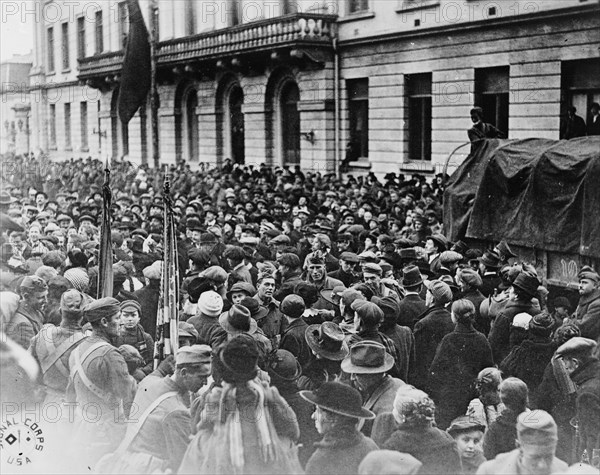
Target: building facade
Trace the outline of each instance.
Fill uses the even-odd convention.
[[[29,74],[32,63],[31,55],[15,55],[14,57],[0,64],[0,154],[13,153],[20,154],[29,153],[30,149],[30,115],[31,101],[29,93]]]
[[[600,98],[600,72],[597,59],[600,40],[599,0],[489,1],[465,0],[139,0],[147,27],[155,36],[156,77],[159,101],[158,128],[160,164],[184,159],[194,167],[204,163],[218,164],[227,159],[248,164],[296,165],[323,172],[335,171],[343,160],[350,171],[439,173],[451,155],[450,166],[458,164],[468,152],[466,131],[470,126],[469,109],[475,104],[483,106],[486,119],[510,136],[560,138],[561,118],[567,105],[574,105],[585,119],[590,103]],[[128,24],[126,2],[65,2],[38,0],[42,21],[36,23],[34,57],[31,79],[32,109],[32,147],[47,151],[58,160],[74,156],[123,157],[153,166],[150,104],[142,107],[127,126],[120,123],[116,108]]]

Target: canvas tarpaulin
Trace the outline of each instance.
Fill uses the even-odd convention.
[[[497,242],[502,239],[514,245],[589,256],[600,257],[600,137],[587,137],[566,141],[542,139],[506,140],[487,140],[470,155],[451,177],[444,196],[444,221],[450,239],[473,238]]]

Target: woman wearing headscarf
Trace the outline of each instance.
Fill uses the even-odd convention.
[[[435,426],[435,404],[426,393],[411,386],[407,385],[399,389],[396,396],[392,413],[397,427],[383,444],[382,448],[410,454],[423,463],[420,473],[429,474],[461,473],[461,465],[455,442],[450,435]],[[390,417],[384,413],[377,417],[382,419]],[[377,420],[372,433],[376,433]]]
[[[361,419],[372,419],[376,416],[370,411],[362,407],[362,401],[359,391],[345,384],[338,382],[327,382],[315,391],[301,391],[300,395],[307,401],[316,406],[313,416],[317,430],[324,438],[315,445],[317,449],[306,463],[306,474],[357,474],[360,463],[368,453],[378,449],[377,445],[372,440],[361,433],[357,428]]]
[[[503,407],[500,401],[500,397],[499,386],[502,381],[502,373],[496,367],[489,367],[480,371],[475,382],[475,388],[479,396],[469,403],[466,414],[473,420],[480,422],[486,430],[491,423],[495,421]]]
[[[257,376],[259,371],[257,364],[259,353],[254,339],[249,335],[238,335],[219,348],[213,362],[213,376],[215,383],[197,408],[200,412],[196,433],[189,445],[178,473],[201,474],[216,474],[235,473],[240,474],[301,473],[295,443],[300,436],[296,415],[276,389]]]

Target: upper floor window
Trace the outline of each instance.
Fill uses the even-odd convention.
[[[84,58],[86,55],[86,49],[85,26],[85,17],[82,16],[77,18],[77,58]]]
[[[55,60],[54,34],[53,27],[49,27],[47,30],[47,47],[48,53],[47,57],[48,65],[48,71],[52,73],[55,69]]]
[[[118,4],[118,12],[119,18],[118,17],[119,30],[119,37],[121,41],[121,45],[124,49],[127,42],[127,38],[129,30],[129,23],[128,10],[126,2],[122,2]]]
[[[367,159],[369,154],[369,121],[368,78],[351,80],[347,80],[348,102],[349,128],[349,142],[347,152],[347,158],[351,161],[355,161],[361,158]]]
[[[499,66],[501,67],[481,68],[475,70],[475,104],[483,109],[484,118],[484,122],[491,124],[501,131],[504,136],[508,136],[509,114],[509,66]]]
[[[95,50],[96,54],[100,54],[104,51],[103,36],[103,14],[101,10],[100,10],[95,13]]]
[[[367,11],[369,10],[369,0],[349,0],[349,12],[351,13]]]
[[[408,159],[413,160],[431,161],[431,153],[432,117],[432,73],[422,73],[420,74],[406,75],[405,79],[406,99],[407,97],[408,146]]]
[[[69,24],[65,22],[62,25],[62,42],[61,46],[62,50],[62,70],[68,70],[69,68]]]

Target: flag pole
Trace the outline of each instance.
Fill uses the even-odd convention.
[[[154,166],[157,170],[160,166],[159,151],[159,137],[158,116],[159,100],[156,77],[157,71],[157,64],[156,53],[158,41],[156,27],[156,14],[155,1],[149,2],[150,13],[149,17],[150,21],[150,36],[151,70],[150,95],[151,122],[152,138],[152,154]]]
[[[109,297],[113,297],[113,261],[112,250],[111,227],[111,217],[112,195],[110,184],[110,166],[108,160],[106,160],[105,169],[105,177],[102,190],[103,200],[103,206],[101,230],[101,238],[99,254],[99,264],[97,288],[97,292],[98,298]]]

